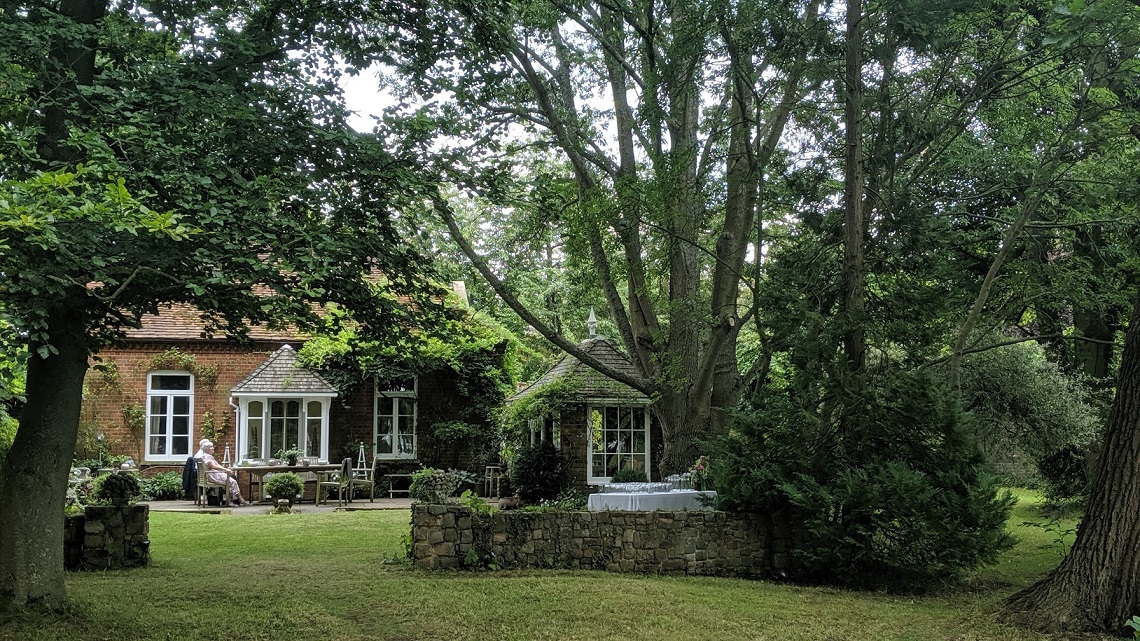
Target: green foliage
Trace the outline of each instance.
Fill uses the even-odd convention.
[[[143,477],[139,483],[139,491],[144,499],[153,500],[176,500],[182,498],[182,479],[180,474],[176,472],[164,472],[147,477]]]
[[[275,455],[276,457],[284,460],[289,465],[295,465],[299,459],[305,454],[302,451],[296,448],[280,449]]]
[[[123,503],[136,499],[140,496],[140,486],[138,478],[133,474],[113,472],[96,478],[94,495],[96,498],[114,503]]]
[[[611,483],[647,482],[647,478],[644,470],[640,469],[636,469],[629,467],[624,467],[612,476]]]
[[[286,499],[291,503],[303,492],[304,484],[301,478],[296,473],[290,472],[277,473],[267,478],[264,488],[264,493],[276,499]]]
[[[530,431],[530,421],[541,420],[549,416],[557,416],[566,404],[578,398],[577,391],[572,382],[564,378],[547,383],[540,389],[500,408],[496,415],[500,430],[506,439],[516,444],[521,444],[527,441]]]
[[[0,470],[4,464],[5,460],[14,440],[18,426],[18,421],[4,413],[0,413]],[[0,475],[0,485],[3,482],[3,475]]]
[[[1140,639],[1140,616],[1135,616],[1135,615],[1124,622],[1125,626],[1133,630],[1133,638]]]
[[[521,499],[528,504],[556,498],[565,485],[565,478],[562,457],[559,451],[549,442],[541,442],[533,446],[522,448],[509,466],[509,474],[511,486]]]
[[[141,439],[145,429],[145,422],[146,414],[145,409],[141,404],[129,402],[123,404],[121,410],[123,418],[123,423],[130,433],[136,435]],[[204,428],[200,437],[214,439],[206,434]],[[209,416],[209,411],[204,414]]]
[[[1044,493],[1051,502],[1058,503],[1086,497],[1089,490],[1089,483],[1087,467],[1087,456],[1085,450],[1075,445],[1069,445],[1037,461],[1037,467],[1045,484]]]
[[[182,351],[176,347],[172,347],[152,357],[148,363],[148,371],[166,370],[187,371],[194,375],[196,382],[209,390],[213,389],[216,384],[218,375],[218,366],[198,363],[196,356]]]
[[[424,503],[435,504],[446,503],[458,488],[460,484],[460,479],[453,471],[430,468],[423,468],[412,473],[412,480],[409,489],[409,496],[413,499]]]
[[[486,517],[493,513],[493,509],[489,503],[484,499],[471,490],[464,490],[460,496],[460,503],[472,510],[473,515],[480,517]]]
[[[536,505],[528,505],[521,508],[525,511],[537,511],[541,512],[552,511],[581,511],[586,509],[588,504],[588,497],[575,488],[567,488],[560,492],[554,499],[542,500]]]
[[[729,435],[713,443],[712,476],[716,479],[722,507],[783,515],[797,532],[796,556],[813,579],[848,585],[917,590],[957,577],[981,564],[988,563],[1013,543],[1003,526],[1014,499],[1001,494],[985,471],[958,404],[932,375],[922,372],[892,372],[873,381],[863,394],[848,398],[849,426],[820,421],[785,394],[765,394],[739,415]]]
[[[1019,481],[1033,474],[1033,463],[1067,446],[1085,446],[1097,440],[1104,424],[1092,404],[1088,386],[1061,370],[1059,366],[1047,360],[1043,349],[1035,343],[1021,343],[970,355],[962,361],[959,374],[964,407],[971,415],[975,437],[989,460],[998,469]]]
[[[376,341],[351,329],[337,328],[339,312],[334,312],[322,333],[301,348],[299,358],[307,366],[319,372],[339,389],[347,390],[366,380],[399,380],[433,372],[446,372],[454,375],[454,386],[459,398],[443,398],[429,406],[421,407],[419,417],[426,439],[440,449],[447,445],[463,443],[477,452],[490,451],[498,440],[493,429],[492,416],[512,388],[511,361],[516,341],[509,333],[482,315],[458,306],[446,307],[428,323],[422,323],[399,341]]]

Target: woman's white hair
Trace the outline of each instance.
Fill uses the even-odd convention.
[[[202,450],[209,446],[211,446],[214,444],[208,439],[202,439],[199,444],[199,449]]]

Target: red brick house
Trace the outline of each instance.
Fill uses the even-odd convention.
[[[176,304],[143,319],[141,328],[129,330],[124,345],[103,349],[86,377],[80,443],[97,438],[114,454],[129,455],[145,469],[180,467],[197,449],[198,440],[205,436],[215,440],[219,461],[227,450],[233,461],[272,458],[280,449],[295,448],[314,458],[336,461],[363,442],[372,459],[410,466],[420,464],[482,471],[483,445],[435,439],[423,420],[426,414],[432,422],[459,420],[458,409],[465,405],[453,372],[445,368],[397,381],[369,381],[341,391],[299,361],[296,354],[307,338],[299,333],[252,328],[247,343],[205,336],[196,308]]]

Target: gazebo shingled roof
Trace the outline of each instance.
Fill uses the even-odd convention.
[[[567,354],[531,385],[508,398],[506,403],[511,403],[525,398],[558,381],[567,381],[574,388],[576,396],[583,400],[590,399],[600,399],[640,403],[647,403],[650,399],[643,393],[625,384],[606,377],[580,362],[577,358]],[[583,351],[616,370],[628,373],[632,376],[640,376],[628,358],[604,337],[596,336],[583,341],[578,345]]]
[[[282,346],[269,356],[252,372],[230,391],[234,394],[276,394],[287,393],[293,395],[337,395],[337,390],[320,376],[306,368],[298,361],[297,354],[289,344]]]

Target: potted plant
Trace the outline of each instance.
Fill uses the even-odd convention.
[[[295,499],[303,492],[304,484],[300,476],[292,472],[285,472],[271,475],[267,478],[264,488],[264,492],[276,500],[286,500],[291,508]]]
[[[113,505],[122,506],[135,499],[140,495],[139,483],[137,478],[132,474],[112,473],[102,478],[96,493],[96,497],[108,501]]]
[[[280,450],[276,454],[277,458],[283,459],[287,465],[292,466],[296,465],[299,459],[303,454],[298,448],[289,448]]]

